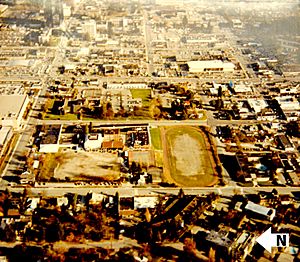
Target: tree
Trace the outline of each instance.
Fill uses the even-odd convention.
[[[187,93],[185,94],[187,98],[187,100],[192,100],[194,96],[194,93],[190,90],[189,89],[185,92]]]
[[[181,187],[178,193],[178,197],[180,198],[183,198],[185,196],[184,192],[182,188]]]
[[[84,134],[89,134],[90,129],[88,125],[89,124],[85,124],[84,129]]]
[[[60,74],[64,74],[65,72],[65,66],[62,66],[58,67],[58,69],[60,73]]]
[[[115,118],[114,117],[114,112],[112,108],[113,107],[109,107],[107,110],[106,114],[106,118],[111,119]]]
[[[215,256],[216,254],[216,250],[211,247],[209,251],[209,262],[215,262],[216,260]]]
[[[161,111],[156,105],[153,110],[153,118],[157,119],[158,118],[159,118],[161,114]]]
[[[222,96],[222,88],[221,84],[218,88],[218,97],[221,98]]]
[[[236,175],[237,181],[244,182],[245,182],[245,172],[241,170],[237,171]]]
[[[92,133],[93,127],[93,123],[91,121],[89,124],[89,133]]]
[[[77,114],[77,118],[78,120],[82,120],[82,112],[80,110]]]
[[[188,19],[186,15],[185,15],[182,20],[182,24],[184,28],[185,27],[188,25]]]
[[[100,118],[106,118],[107,108],[107,102],[104,101],[102,104],[100,112]]]

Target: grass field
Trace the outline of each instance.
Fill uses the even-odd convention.
[[[73,114],[57,115],[49,113],[47,113],[44,119],[49,120],[59,120],[57,119],[62,120],[78,120],[77,117],[77,115]]]
[[[150,103],[150,98],[151,90],[149,89],[132,89],[130,90],[132,95],[132,96],[135,100],[135,98],[140,98],[142,99],[142,103],[143,107],[149,107]]]
[[[205,135],[198,129],[194,127],[184,126],[179,126],[166,129],[166,143],[170,173],[171,176],[178,185],[194,187],[211,186],[217,182],[217,176],[214,168],[215,164],[213,160],[212,152],[208,150],[205,139]]]
[[[161,136],[160,129],[158,128],[151,128],[150,131],[151,138],[151,142],[154,148],[154,149],[158,150],[162,150]]]
[[[40,173],[38,177],[38,181],[49,181],[51,177],[52,178],[54,174],[54,170],[57,166],[59,164],[60,158],[61,158],[60,153],[49,153],[48,155],[47,153],[43,165],[40,171]]]

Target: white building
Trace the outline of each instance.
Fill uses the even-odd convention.
[[[97,25],[95,20],[88,20],[83,23],[82,28],[83,32],[89,35],[89,37],[93,38],[94,40],[97,36]]]
[[[187,63],[189,68],[189,72],[193,73],[212,72],[234,72],[235,66],[233,63],[229,62],[224,62],[220,60],[204,60],[202,61],[190,61]]]
[[[158,202],[157,196],[135,196],[134,199],[134,209],[149,208],[155,208],[156,204],[157,206],[157,200]]]
[[[59,143],[62,129],[62,125],[54,125],[50,126],[45,126],[45,131],[40,133],[41,140],[40,145],[39,152],[46,153],[54,153],[58,152],[60,147]]]
[[[274,218],[276,213],[276,210],[272,208],[267,208],[267,207],[256,204],[250,201],[248,201],[247,206],[246,204],[245,209],[252,212],[265,217],[269,219],[271,222]]]
[[[292,96],[279,96],[281,97],[276,97],[276,99],[280,105],[282,110],[294,110],[292,111],[300,110],[300,104],[297,100],[297,99]]]
[[[263,109],[267,108],[268,106],[268,105],[265,100],[261,99],[249,99],[247,100],[249,105],[252,108],[256,114],[261,113]]]
[[[5,126],[10,126],[16,129],[20,128],[22,123],[23,116],[26,110],[29,103],[29,99],[27,95],[1,95],[0,98],[0,125]]]
[[[103,141],[103,138],[101,134],[99,133],[95,134],[87,134],[86,137],[84,145],[84,149],[87,150],[87,151],[100,149]]]
[[[63,15],[66,19],[67,18],[71,16],[71,6],[68,6],[68,5],[64,3],[63,6]]]
[[[2,127],[4,126],[0,127],[0,157],[2,154],[9,142],[12,137],[13,133],[12,135],[12,127]]]
[[[252,88],[249,86],[244,85],[246,84],[237,84],[233,86],[233,89],[236,94],[241,93],[250,93],[252,92]]]
[[[148,85],[144,83],[107,83],[107,87],[105,88],[110,89],[149,89]]]

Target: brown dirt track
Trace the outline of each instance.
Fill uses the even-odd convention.
[[[215,169],[215,165],[211,151],[209,151],[210,146],[209,146],[207,138],[199,129],[189,126],[181,126],[175,127],[162,128],[161,132],[162,142],[164,153],[164,181],[177,184],[178,186],[195,187],[213,186],[218,180]]]

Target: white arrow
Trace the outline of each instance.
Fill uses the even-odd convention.
[[[271,231],[271,227],[260,236],[256,239],[257,242],[269,252],[271,253],[272,249],[272,247],[288,247],[289,245],[289,234],[285,233],[272,234]]]

